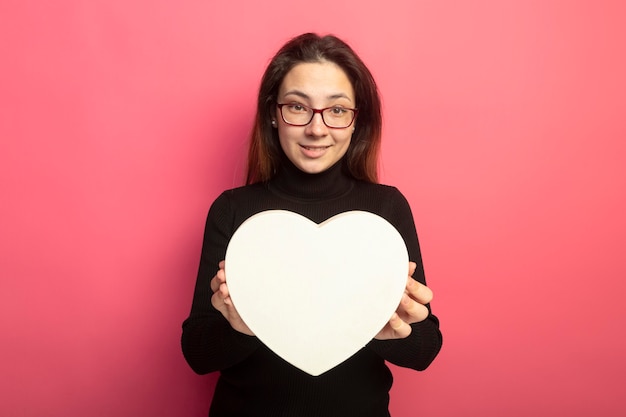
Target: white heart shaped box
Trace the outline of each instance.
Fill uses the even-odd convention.
[[[352,211],[339,214],[318,225],[299,214],[282,210],[272,210],[259,213],[246,220],[235,232],[228,246],[225,259],[227,283],[233,303],[242,319],[260,340],[281,358],[310,375],[317,376],[340,364],[366,345],[383,328],[397,308],[404,292],[408,275],[408,255],[404,241],[396,229],[382,217],[363,211]]]

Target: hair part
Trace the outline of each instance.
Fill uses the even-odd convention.
[[[332,35],[320,36],[313,33],[305,33],[290,40],[278,51],[269,64],[262,78],[257,101],[257,110],[249,145],[246,179],[246,184],[268,181],[274,176],[281,162],[282,150],[280,146],[277,129],[272,127],[271,121],[276,115],[277,94],[284,78],[293,67],[301,63],[331,62],[339,66],[346,74],[354,90],[358,115],[355,121],[355,130],[345,157],[348,173],[356,179],[374,183],[378,182],[378,160],[380,149],[382,126],[381,103],[375,80],[367,67],[350,46],[340,39]]]

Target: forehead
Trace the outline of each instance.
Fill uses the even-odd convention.
[[[306,94],[312,98],[338,96],[346,96],[351,99],[355,98],[352,84],[344,70],[336,64],[328,61],[308,63],[301,63],[294,66],[285,76],[281,84],[278,94],[282,96],[295,91]]]

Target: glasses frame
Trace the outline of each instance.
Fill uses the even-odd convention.
[[[338,106],[332,106],[320,109],[316,109],[305,105],[299,104],[298,105],[305,108],[310,110],[313,112],[310,119],[307,123],[301,124],[297,124],[291,123],[286,120],[282,110],[283,106],[294,104],[292,103],[277,103],[281,116],[282,119],[287,125],[299,127],[306,126],[311,123],[316,114],[320,114],[323,122],[325,126],[331,129],[345,129],[351,126],[354,122],[358,113],[358,109],[354,108],[348,108],[342,107],[343,109],[353,111],[353,116],[350,122],[347,126],[343,127],[339,127],[333,126],[328,125],[324,118],[323,112],[327,110],[334,108]]]

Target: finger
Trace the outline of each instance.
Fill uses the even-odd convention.
[[[409,262],[409,276],[411,276],[412,277],[416,269],[417,265],[415,262]]]
[[[219,269],[218,271],[210,281],[210,285],[212,292],[216,292],[218,290],[220,283],[225,282],[225,273],[224,269],[225,263],[224,261],[220,261],[219,264]]]
[[[225,299],[230,297],[229,291],[228,287],[226,283],[221,283],[218,290],[219,294]]]
[[[421,304],[427,304],[431,302],[433,298],[433,293],[431,289],[410,277],[407,281],[406,290],[407,294],[412,298]]]
[[[222,282],[218,279],[217,274],[211,279],[210,283],[210,287],[212,292],[214,293],[219,290],[219,288]]]
[[[219,262],[218,265],[219,269],[225,269],[225,261],[223,260]]]
[[[217,273],[216,274],[216,278],[222,283],[226,282],[226,278],[225,271],[224,269],[219,269]]]
[[[424,320],[428,317],[429,313],[428,308],[424,305],[417,302],[410,297],[405,293],[403,296],[398,310],[403,320],[408,323],[412,323],[419,322]]]
[[[219,310],[230,322],[230,317],[232,317],[233,311],[236,312],[233,305],[230,296],[225,296],[221,290],[216,291],[211,298],[211,302],[215,309]]]
[[[234,329],[242,333],[253,336],[254,334],[246,324],[241,317],[236,309],[234,305],[230,304],[232,305],[227,306],[228,321]]]
[[[224,315],[225,307],[224,299],[219,292],[216,292],[212,295],[211,299],[211,303],[215,309],[223,313]]]
[[[234,310],[234,306],[230,297],[227,289],[226,284],[222,284],[218,290],[218,291],[213,294],[211,301],[214,307],[224,315],[228,316],[232,314],[232,310]]]
[[[412,330],[411,326],[400,318],[400,316],[395,312],[389,321],[389,325],[393,332],[395,338],[405,338],[409,336]]]

